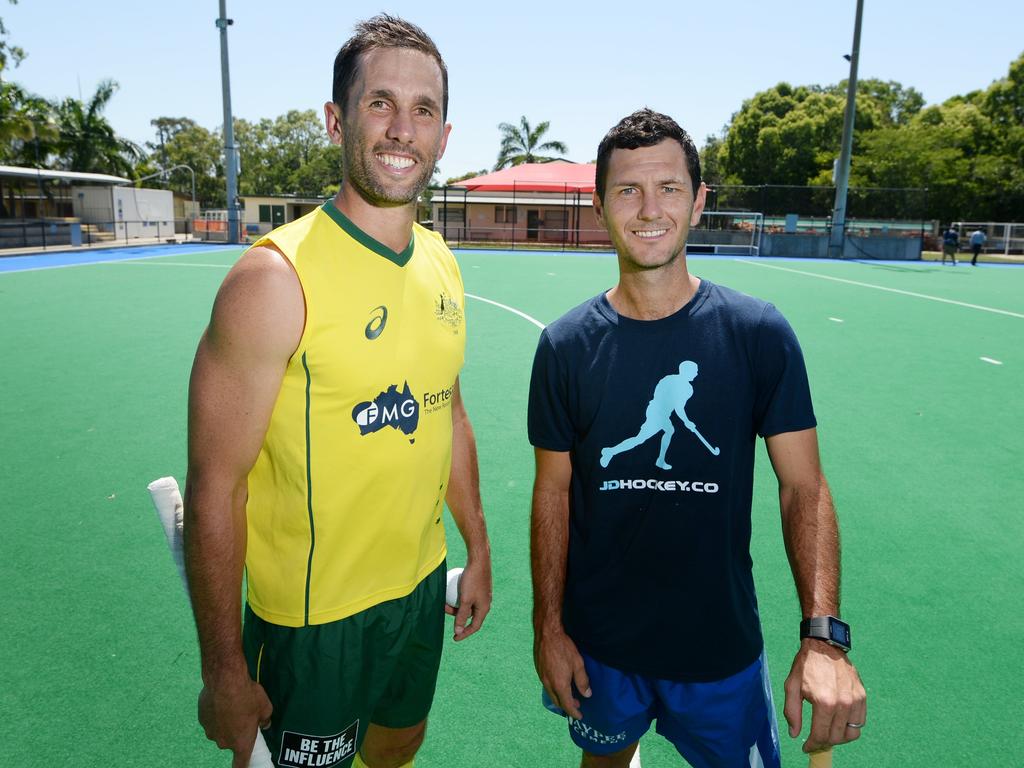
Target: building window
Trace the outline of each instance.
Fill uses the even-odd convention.
[[[259,205],[259,222],[264,223],[271,223],[271,205]]]
[[[567,211],[563,209],[544,210],[543,219],[545,227],[552,228],[565,228],[567,224]]]
[[[517,211],[516,206],[495,206],[495,223],[508,223],[515,224],[517,219],[516,215]]]
[[[464,224],[465,220],[465,209],[449,207],[446,210],[443,206],[438,208],[438,220],[448,224]]]

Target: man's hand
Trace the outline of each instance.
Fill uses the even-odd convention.
[[[861,735],[861,729],[850,725],[862,726],[866,721],[866,693],[858,674],[846,654],[822,641],[808,638],[803,640],[785,684],[785,697],[784,714],[789,725],[789,737],[798,738],[802,727],[802,703],[805,699],[813,705],[810,733],[802,748],[807,753],[855,740]]]
[[[490,609],[492,600],[492,581],[490,560],[489,556],[469,559],[461,577],[459,592],[459,609],[445,605],[445,612],[455,616],[455,641],[464,640],[479,630]]]
[[[592,693],[582,657],[574,643],[564,631],[560,629],[535,633],[534,657],[537,674],[553,703],[559,707],[574,719],[581,720],[580,701],[573,696],[572,685],[584,697],[589,698]]]
[[[262,686],[254,681],[245,673],[224,677],[204,687],[198,697],[198,715],[207,737],[222,749],[230,749],[233,753],[232,768],[247,768],[254,744],[258,728],[269,727],[273,707]]]

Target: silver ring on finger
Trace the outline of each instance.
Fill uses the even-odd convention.
[[[865,723],[852,723],[848,722],[847,727],[855,729],[860,729],[864,727]]]

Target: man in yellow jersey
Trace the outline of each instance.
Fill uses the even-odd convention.
[[[201,649],[203,685],[198,716],[209,738],[234,753],[234,766],[245,766],[260,725],[277,766],[364,766],[386,768],[409,765],[423,739],[437,675],[444,629],[445,541],[441,513],[446,500],[468,549],[454,636],[461,641],[479,629],[491,603],[490,553],[480,499],[474,435],[458,387],[465,346],[464,293],[457,263],[439,236],[414,224],[415,204],[447,142],[447,70],[435,45],[419,27],[383,14],[360,24],[335,59],[332,101],[324,105],[328,135],[343,148],[343,182],[336,197],[314,212],[271,232],[243,255],[224,281],[196,355],[190,386],[186,540],[187,570]],[[239,623],[242,566],[248,575],[244,630]]]

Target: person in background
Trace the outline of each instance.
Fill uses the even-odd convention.
[[[987,235],[979,228],[971,232],[969,241],[972,249],[972,258],[971,262],[972,266],[977,266],[977,259],[980,254],[982,248],[987,241]]]
[[[956,256],[959,246],[959,233],[951,223],[943,235],[943,251],[942,264],[946,263],[947,258],[951,259],[953,267],[957,264]]]

